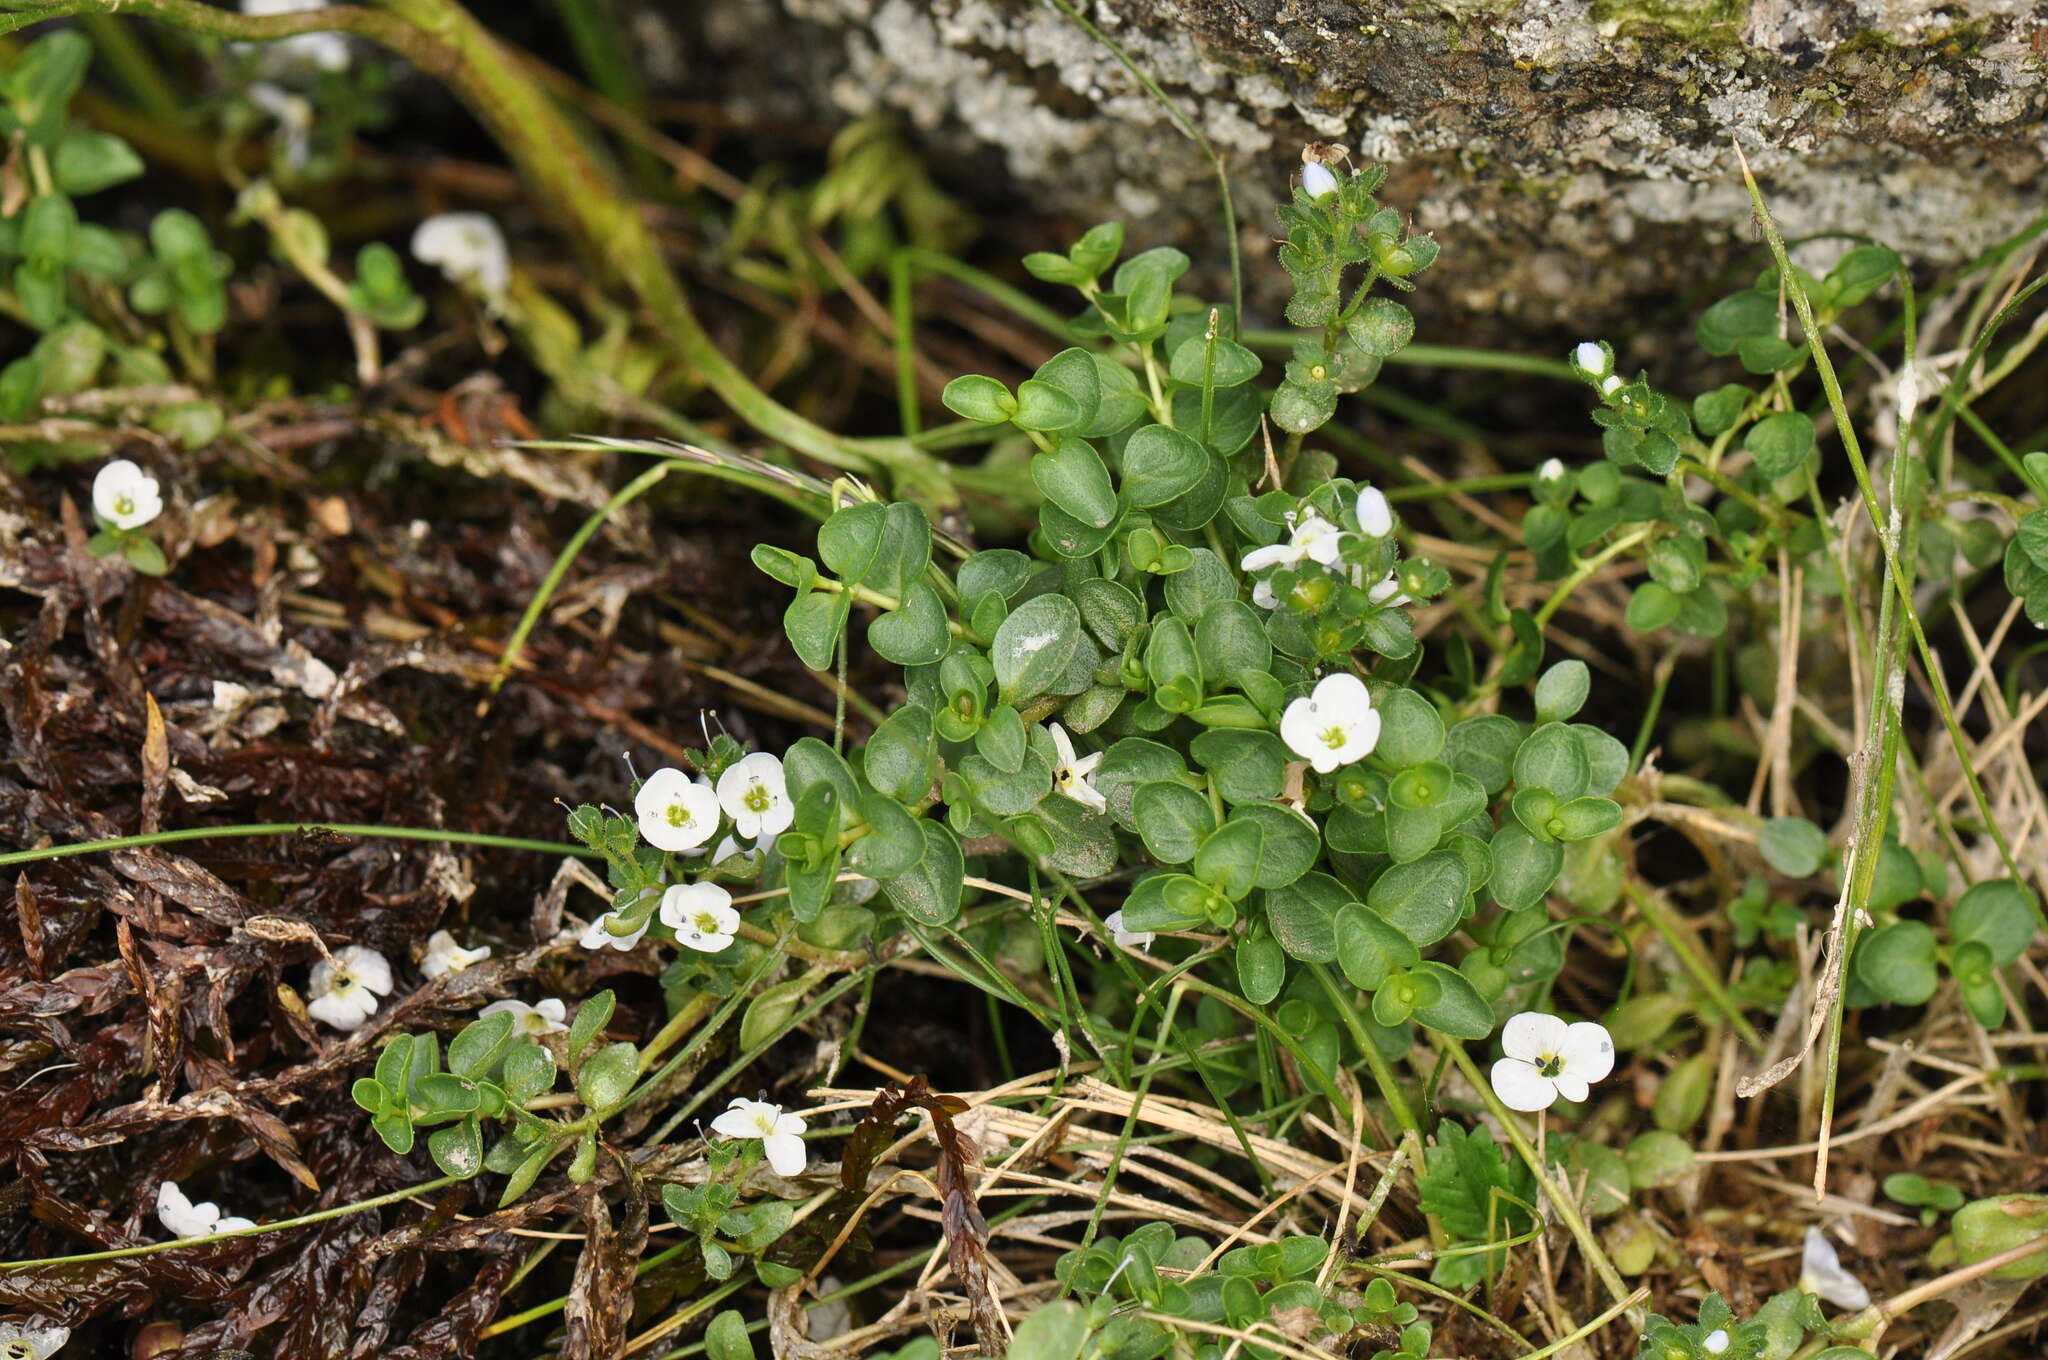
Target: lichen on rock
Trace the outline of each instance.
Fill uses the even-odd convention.
[[[1392,169],[1388,193],[1461,260],[1450,301],[1474,312],[1539,321],[1621,314],[1638,298],[1698,277],[1703,260],[1750,240],[1736,148],[1760,175],[1789,236],[1848,232],[1880,238],[1922,264],[1966,260],[2038,215],[2048,142],[2048,10],[2030,0],[1186,0],[1077,0],[1078,7],[1174,98],[1226,159],[1250,216],[1281,194],[1302,141],[1330,139]],[[916,126],[939,154],[994,159],[1045,209],[1127,219],[1148,239],[1191,239],[1214,228],[1210,167],[1115,56],[1043,0],[717,0],[712,10],[747,15],[728,31],[776,29],[796,41],[770,52],[808,51],[840,113],[892,112]]]

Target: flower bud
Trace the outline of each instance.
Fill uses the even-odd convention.
[[[1536,479],[1539,483],[1548,484],[1561,481],[1566,476],[1566,470],[1560,459],[1554,457],[1545,461],[1537,470]]]
[[[1623,387],[1623,381],[1616,375],[1610,374],[1600,380],[1599,390],[1603,396],[1610,396]]]
[[[1611,372],[1611,361],[1605,347],[1595,342],[1588,341],[1579,343],[1572,352],[1572,362],[1582,373],[1597,379],[1606,377]]]
[[[1339,186],[1338,179],[1328,166],[1316,161],[1304,162],[1301,177],[1302,188],[1311,198],[1320,199],[1336,192]]]

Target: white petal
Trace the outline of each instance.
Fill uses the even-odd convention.
[[[360,1027],[376,1009],[376,998],[363,988],[357,987],[344,992],[317,997],[308,1004],[307,1009],[311,1016],[342,1032],[352,1032]]]
[[[1537,481],[1542,482],[1552,482],[1563,478],[1565,474],[1565,468],[1560,459],[1554,457],[1545,461],[1537,471]]]
[[[13,1345],[26,1346],[25,1354],[28,1360],[48,1360],[68,1342],[71,1334],[69,1327],[30,1328],[21,1324],[0,1324],[0,1355],[14,1354],[4,1348]],[[817,1336],[815,1321],[812,1335]]]
[[[762,813],[758,819],[757,829],[750,838],[759,841],[764,841],[778,836],[793,824],[794,816],[793,804],[785,795]]]
[[[1857,1278],[1842,1267],[1835,1247],[1817,1228],[1808,1227],[1804,1243],[1800,1288],[1844,1309],[1858,1311],[1871,1305],[1871,1294]]]
[[[1564,1069],[1575,1079],[1588,1083],[1600,1082],[1612,1072],[1615,1061],[1615,1051],[1611,1036],[1605,1027],[1593,1022],[1578,1022],[1568,1026],[1559,1053],[1564,1063]]]
[[[1257,607],[1268,610],[1276,609],[1280,603],[1273,590],[1269,581],[1261,580],[1254,583],[1252,591],[1252,601]]]
[[[1344,720],[1371,711],[1370,693],[1363,681],[1356,675],[1347,671],[1338,671],[1324,677],[1315,687],[1311,695],[1317,704],[1334,718]]]
[[[1524,1112],[1533,1112],[1550,1108],[1557,1096],[1557,1089],[1552,1081],[1542,1076],[1534,1065],[1516,1058],[1504,1058],[1495,1062],[1490,1072],[1490,1083],[1497,1097],[1509,1108]]]
[[[1319,199],[1336,192],[1339,186],[1337,178],[1329,168],[1319,162],[1308,162],[1303,165],[1301,175],[1303,189],[1311,198]]]
[[[1106,797],[1084,779],[1074,781],[1064,792],[1071,798],[1097,813],[1105,813],[1107,808]]]
[[[1528,1062],[1539,1062],[1560,1052],[1567,1036],[1568,1026],[1560,1018],[1543,1012],[1525,1011],[1510,1018],[1503,1027],[1501,1037],[1503,1051],[1509,1056]]]
[[[1313,761],[1326,752],[1326,747],[1321,738],[1321,731],[1324,725],[1318,706],[1312,697],[1303,697],[1292,700],[1283,713],[1280,725],[1280,733],[1287,746],[1298,756]]]
[[[1561,1071],[1551,1080],[1560,1098],[1579,1104],[1588,1099],[1590,1094],[1590,1084],[1578,1078],[1568,1071]]]
[[[1241,570],[1252,572],[1279,565],[1291,565],[1299,562],[1305,554],[1303,550],[1288,543],[1279,543],[1255,549],[1249,552],[1241,559],[1240,566]]]
[[[1056,764],[1065,767],[1075,766],[1076,752],[1070,737],[1061,724],[1054,722],[1048,724],[1047,728],[1056,750],[1057,756]]]
[[[1624,384],[1618,375],[1609,374],[1600,381],[1599,390],[1603,396],[1609,396],[1621,388]]]
[[[1702,1348],[1710,1355],[1717,1356],[1725,1353],[1730,1347],[1731,1339],[1726,1329],[1716,1329],[1702,1339]]]
[[[777,1135],[801,1135],[807,1130],[807,1122],[804,1117],[792,1112],[777,1114],[773,1124],[773,1132]]]
[[[1579,343],[1573,350],[1573,360],[1581,370],[1597,378],[1606,376],[1609,366],[1609,361],[1605,350],[1597,343],[1588,341]]]
[[[1366,487],[1357,495],[1356,512],[1362,533],[1371,538],[1385,538],[1393,532],[1393,519],[1390,504],[1385,494],[1376,488]]]
[[[763,1140],[764,1150],[770,1165],[777,1174],[787,1177],[801,1173],[806,1163],[806,1147],[802,1138],[792,1134],[777,1133],[769,1136]]]
[[[249,1229],[256,1226],[253,1220],[236,1216],[222,1217],[211,1226],[210,1235],[219,1235]]]
[[[393,988],[393,978],[389,963],[380,952],[366,947],[350,945],[337,952],[337,959],[354,977],[360,986],[380,996],[389,994]]]

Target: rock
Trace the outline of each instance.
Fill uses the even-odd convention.
[[[1333,140],[1393,171],[1382,200],[1406,209],[1446,247],[1434,284],[1443,300],[1469,313],[1527,324],[1611,322],[1639,311],[1643,299],[1695,281],[1755,239],[1734,148],[1755,168],[1789,238],[1830,232],[1868,234],[1925,266],[1964,262],[2037,216],[2048,151],[2048,9],[2032,0],[1206,0],[1076,0],[1077,5],[1180,104],[1229,165],[1247,240],[1263,242],[1305,140]],[[1208,163],[1119,60],[1044,0],[711,0],[700,35],[719,71],[773,68],[781,82],[736,81],[732,97],[760,102],[824,90],[842,116],[889,110],[917,127],[936,154],[963,165],[1000,163],[1029,204],[1087,222],[1112,215],[1131,223],[1133,241],[1215,242],[1217,193]],[[1837,239],[1811,248],[1824,265],[1847,244]]]

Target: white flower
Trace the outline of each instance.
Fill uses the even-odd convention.
[[[721,952],[733,942],[741,916],[732,906],[731,894],[719,884],[701,883],[671,885],[664,893],[659,912],[662,922],[675,930],[679,942],[693,949],[708,953]]]
[[[1566,474],[1566,470],[1560,459],[1554,457],[1545,461],[1537,470],[1536,478],[1539,483],[1548,483],[1562,480]]]
[[[509,1011],[513,1016],[513,1034],[534,1036],[567,1031],[565,1003],[558,998],[546,998],[534,1005],[511,999],[494,1002],[482,1008],[478,1015],[484,1016]]]
[[[1318,515],[1311,514],[1292,525],[1289,540],[1251,550],[1240,562],[1241,570],[1254,571],[1277,565],[1295,566],[1306,558],[1327,566],[1341,554],[1343,533],[1338,527]]]
[[[1303,188],[1311,198],[1319,199],[1337,191],[1340,182],[1328,166],[1316,161],[1308,161],[1303,164],[1301,176]]]
[[[1608,376],[1610,369],[1610,360],[1606,349],[1595,341],[1580,342],[1574,349],[1572,355],[1573,363],[1585,374],[1596,379]]]
[[[393,982],[390,967],[383,955],[374,949],[351,945],[339,950],[332,965],[324,958],[311,968],[308,1011],[314,1017],[341,1031],[350,1032],[360,1027],[378,1008],[379,998],[392,992]]]
[[[1560,1096],[1575,1102],[1587,1100],[1591,1085],[1607,1077],[1614,1066],[1614,1047],[1608,1031],[1596,1022],[1567,1023],[1554,1015],[1528,1010],[1510,1018],[1502,1030],[1502,1044],[1507,1056],[1494,1063],[1489,1080],[1495,1093],[1507,1107],[1530,1113],[1549,1108]]]
[[[346,38],[338,32],[313,32],[289,37],[263,46],[263,56],[266,66],[286,66],[299,65],[322,70],[339,71],[347,68],[351,59]],[[241,0],[242,13],[262,17],[316,10],[324,7],[324,0]]]
[[[1808,1227],[1805,1237],[1799,1288],[1845,1310],[1859,1311],[1870,1306],[1872,1299],[1866,1286],[1842,1266],[1836,1248],[1816,1227]]]
[[[1391,571],[1368,590],[1368,599],[1372,604],[1399,607],[1409,605],[1413,601],[1401,590],[1397,574]]]
[[[1369,693],[1360,678],[1348,672],[1337,672],[1323,678],[1309,695],[1293,700],[1281,716],[1280,733],[1290,750],[1310,763],[1318,774],[1327,774],[1367,756],[1377,745],[1382,718],[1372,707]]]
[[[716,787],[717,803],[732,820],[738,836],[755,840],[773,838],[789,828],[794,818],[794,807],[788,795],[781,759],[767,752],[755,752],[744,757],[721,774]]]
[[[1599,391],[1604,396],[1610,396],[1624,386],[1623,381],[1618,375],[1610,374],[1600,380]]]
[[[784,1113],[780,1105],[734,1097],[729,1109],[712,1120],[713,1131],[732,1139],[761,1139],[768,1162],[777,1174],[787,1177],[801,1173],[806,1161],[806,1151],[802,1136],[807,1124],[801,1116]]]
[[[685,851],[699,848],[714,834],[720,823],[719,798],[708,783],[696,781],[680,769],[665,767],[654,772],[643,784],[634,802],[641,835],[652,845],[664,851]]]
[[[411,252],[420,262],[438,267],[451,281],[474,286],[488,298],[500,298],[510,285],[511,265],[505,237],[493,217],[477,212],[453,212],[434,215],[418,223],[411,241]]]
[[[279,86],[268,82],[255,82],[248,87],[246,94],[250,101],[271,115],[278,125],[284,147],[284,162],[293,169],[302,169],[310,159],[314,111],[312,103],[302,96],[291,94]]]
[[[1726,1329],[1716,1329],[1703,1338],[1702,1345],[1709,1355],[1721,1355],[1727,1351],[1731,1343],[1730,1335]]]
[[[114,527],[125,530],[136,529],[157,518],[164,506],[158,482],[131,460],[119,459],[107,463],[96,476],[93,487],[93,506],[98,517]]]
[[[1054,770],[1054,790],[1098,813],[1106,811],[1106,798],[1089,783],[1089,778],[1105,756],[1100,752],[1077,758],[1074,746],[1061,724],[1054,722],[1047,725],[1058,755]]]
[[[157,1215],[164,1228],[179,1238],[196,1238],[216,1235],[254,1227],[253,1221],[245,1218],[222,1215],[220,1208],[213,1202],[193,1203],[180,1189],[175,1181],[166,1180],[160,1186],[157,1198]]]
[[[32,1328],[19,1324],[0,1324],[0,1360],[47,1360],[65,1345],[70,1335],[70,1329],[63,1327]]]
[[[1356,504],[1356,515],[1361,531],[1366,537],[1376,539],[1388,537],[1393,531],[1394,523],[1390,504],[1385,494],[1376,488],[1368,486],[1360,491]]]
[[[643,921],[639,928],[628,935],[613,934],[608,928],[609,924],[620,917],[623,908],[615,908],[605,912],[584,929],[578,943],[587,950],[596,950],[608,947],[621,952],[629,951],[636,947],[648,930],[651,921]],[[645,900],[645,893],[633,905]]]
[[[429,979],[436,979],[447,974],[459,972],[473,964],[489,958],[493,950],[487,946],[466,950],[459,946],[450,932],[439,930],[430,935],[425,953],[419,965],[422,975]]]
[[[1109,914],[1104,920],[1104,925],[1111,932],[1115,946],[1126,949],[1135,948],[1148,952],[1156,938],[1156,932],[1127,930],[1124,925],[1123,913],[1120,909]]]

